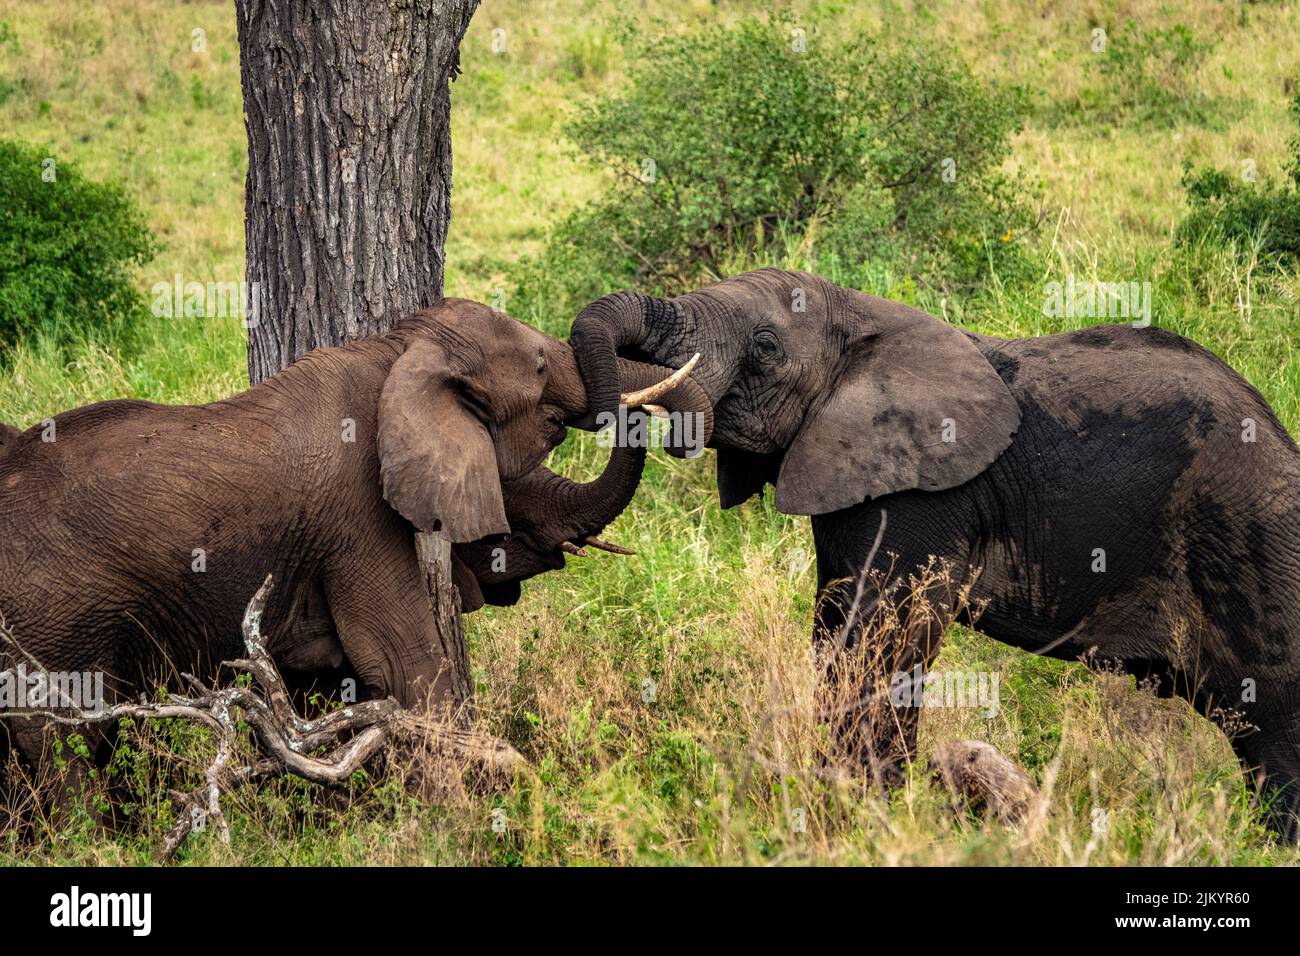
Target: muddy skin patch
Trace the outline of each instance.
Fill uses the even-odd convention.
[[[1142,580],[1170,573],[1160,555],[1168,551],[1168,523],[1162,511],[1141,507],[1142,503],[1167,500],[1197,454],[1190,438],[1203,412],[1202,403],[1186,399],[1151,407],[1134,416],[1084,408],[1077,424],[1067,424],[1031,397],[1018,393],[1023,422],[1011,449],[978,478],[972,491],[987,536],[977,550],[1019,556],[1015,575],[1009,564],[999,568],[1002,580],[978,626],[991,636],[1019,646],[1041,644],[1044,632],[1064,633],[1086,617],[1101,600],[1118,598],[1137,589]],[[1095,548],[1105,550],[1106,573],[1092,572]]]

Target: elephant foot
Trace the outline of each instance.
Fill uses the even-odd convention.
[[[1280,720],[1260,721],[1259,731],[1234,739],[1233,745],[1248,777],[1258,790],[1260,803],[1269,826],[1288,845],[1300,845],[1300,716],[1291,716]]]

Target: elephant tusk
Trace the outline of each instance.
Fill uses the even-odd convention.
[[[661,405],[649,403],[642,403],[641,408],[653,417],[668,418],[670,414],[667,408]]]
[[[582,548],[568,541],[563,541],[560,546],[564,552],[578,556],[586,557],[590,554]]]
[[[604,541],[593,535],[584,538],[583,543],[586,545],[615,554],[632,556],[636,554],[635,550],[613,543]]]
[[[631,407],[640,406],[652,402],[676,388],[688,375],[698,362],[701,354],[696,353],[685,365],[655,385],[634,392],[622,394],[620,400],[624,405]]]

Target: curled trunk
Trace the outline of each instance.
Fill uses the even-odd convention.
[[[616,412],[621,392],[618,350],[626,346],[639,344],[645,337],[644,315],[651,302],[649,297],[630,292],[619,292],[604,297],[586,306],[575,320],[571,329],[569,342],[587,393],[588,408],[586,417],[573,422],[574,426],[588,431],[597,429],[596,419],[599,414]]]
[[[482,599],[495,604],[512,604],[519,598],[520,581],[564,566],[564,550],[600,535],[630,504],[641,479],[647,451],[644,444],[615,443],[602,474],[589,482],[576,482],[541,465],[520,477],[503,483],[503,496],[510,534],[456,546],[457,559],[471,572],[482,592]],[[712,406],[701,389],[688,378],[657,399],[669,412],[699,415],[705,439],[712,433]],[[661,382],[671,374],[671,369],[615,358],[613,362],[613,409],[618,409],[620,388],[639,389]],[[458,582],[464,599],[469,588]],[[598,412],[589,414],[594,428]],[[676,418],[673,426],[686,419]]]
[[[515,487],[519,482],[506,484],[507,510],[514,526],[515,508],[522,503],[529,527],[543,533],[543,543],[557,548],[564,541],[579,542],[586,537],[598,535],[623,512],[632,500],[642,475],[646,454],[646,448],[615,446],[603,473],[591,482],[579,483],[540,466],[528,475],[525,488]]]
[[[712,439],[714,421],[712,404],[699,384],[689,377],[659,398],[657,402],[669,411],[672,418],[672,431],[664,449],[676,457],[688,457],[688,450],[693,447],[702,450]],[[647,388],[663,380],[666,371],[663,367],[619,358],[617,364],[622,391],[627,392]],[[678,428],[685,428],[689,434],[698,435],[698,443],[678,433]],[[700,416],[698,421],[689,420],[686,416]]]
[[[504,500],[511,532],[503,537],[456,545],[456,557],[471,573],[482,598],[474,600],[467,582],[457,581],[465,610],[473,610],[484,602],[509,606],[519,599],[521,581],[564,566],[564,546],[571,543],[579,546],[589,538],[597,536],[629,505],[641,478],[646,452],[645,448],[615,447],[602,474],[590,482],[578,483],[541,465],[517,479],[503,483]]]
[[[663,356],[677,351],[665,339],[683,332],[682,319],[672,301],[630,292],[619,292],[604,297],[586,306],[572,324],[569,343],[587,394],[588,404],[586,416],[571,423],[576,427],[594,431],[610,415],[616,415],[623,393],[648,387],[663,379],[665,371],[660,365],[643,363],[620,357],[621,350],[663,361]],[[713,428],[713,401],[693,375],[665,396],[661,403],[671,411],[702,415],[705,446],[711,441]],[[668,451],[683,458],[681,442],[672,440]]]
[[[580,542],[584,537],[597,535],[630,504],[641,478],[646,456],[646,447],[616,444],[601,475],[590,482],[579,483],[540,466],[519,479],[503,484],[507,515],[514,533],[523,530],[535,537],[538,544],[553,549],[565,541]],[[660,397],[659,401],[671,413],[689,413],[701,416],[706,438],[712,431],[712,406],[700,388],[688,378]],[[615,384],[631,389],[644,388],[663,381],[673,370],[618,358],[615,363]]]

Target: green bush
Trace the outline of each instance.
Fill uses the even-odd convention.
[[[1010,136],[1020,128],[1027,101],[1021,90],[986,86],[975,78],[954,53],[921,43],[874,59],[859,109],[869,119],[863,180],[849,184],[839,203],[832,200],[820,249],[853,266],[866,261],[889,262],[933,286],[962,289],[977,285],[994,271],[1005,279],[1024,274],[1027,264],[1021,242],[1035,224],[1025,188],[999,171],[1010,150]]]
[[[946,286],[970,284],[1019,254],[1019,240],[1032,221],[1018,189],[998,172],[1024,111],[1020,90],[991,88],[976,80],[953,53],[920,43],[892,51],[880,36],[839,44],[785,22],[748,19],[729,29],[717,27],[683,36],[646,40],[628,35],[630,77],[625,90],[600,97],[579,112],[567,129],[580,153],[613,173],[613,185],[558,225],[544,254],[518,271],[520,294],[512,306],[525,314],[541,295],[565,309],[612,289],[634,285],[670,290],[687,287],[740,261],[761,262],[773,255],[772,245],[808,245],[853,265],[882,256],[929,282]]]
[[[59,162],[44,151],[22,143],[0,140],[0,345],[9,345],[40,330],[62,342],[97,332],[115,336],[127,331],[146,311],[145,297],[132,281],[131,270],[151,259],[157,247],[134,200],[120,186],[88,180],[71,164]]]
[[[22,51],[17,35],[9,21],[0,20],[0,53],[3,53],[3,61],[19,63]],[[0,105],[4,104],[16,94],[22,92],[27,84],[23,79],[15,80],[9,79],[4,72],[0,72]]]
[[[1105,41],[1104,49],[1094,53],[1088,62],[1089,70],[1100,77],[1100,84],[1086,89],[1081,95],[1081,105],[1089,119],[1116,122],[1128,120],[1169,127],[1181,122],[1207,123],[1211,113],[1203,96],[1196,91],[1195,74],[1215,44],[1198,39],[1188,27],[1176,24],[1164,29],[1145,29],[1130,20]]]
[[[1192,210],[1176,230],[1176,243],[1186,246],[1208,243],[1233,248],[1241,255],[1256,255],[1264,269],[1300,266],[1300,132],[1290,140],[1291,159],[1287,166],[1288,181],[1276,182],[1267,179],[1255,182],[1221,169],[1207,168],[1195,170],[1190,163],[1184,165],[1183,183]],[[1296,95],[1290,109],[1300,125],[1300,95]]]

